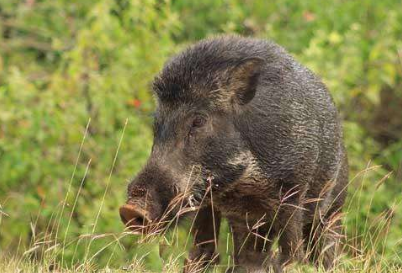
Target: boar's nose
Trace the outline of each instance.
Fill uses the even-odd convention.
[[[144,228],[151,222],[149,218],[146,215],[145,211],[139,208],[134,205],[128,204],[124,204],[119,210],[120,216],[123,223],[132,230],[141,233]]]

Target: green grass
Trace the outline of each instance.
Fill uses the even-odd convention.
[[[186,220],[182,226],[177,226],[177,221],[173,218],[169,231],[160,235],[153,234],[147,235],[134,235],[121,224],[120,232],[97,233],[93,227],[88,234],[82,234],[78,237],[70,236],[68,226],[62,235],[56,229],[47,228],[44,233],[36,230],[36,221],[30,222],[33,236],[31,244],[27,246],[19,245],[21,255],[0,255],[0,269],[4,272],[71,272],[91,272],[95,271],[106,272],[161,272],[181,272],[183,261],[192,242],[188,231],[192,223],[191,219]],[[396,203],[388,210],[382,212],[372,218],[362,218],[354,213],[354,205],[361,203],[362,189],[366,179],[379,166],[369,166],[350,180],[351,192],[343,213],[344,223],[353,223],[345,227],[339,257],[337,257],[336,265],[332,272],[402,272],[401,264],[402,258],[401,253],[394,252],[392,258],[384,256],[389,245],[389,230],[397,227],[397,223],[393,222],[396,211],[402,207],[400,202]],[[224,222],[221,228],[221,236],[219,240],[219,246],[221,257],[221,264],[210,269],[214,272],[224,272],[226,268],[232,264],[232,239],[227,227],[228,223]],[[117,265],[112,261],[126,251],[124,240],[136,245],[141,249],[131,256],[124,255],[125,261]],[[381,193],[381,189],[389,178],[388,174],[373,185],[369,207],[376,196]],[[291,272],[317,272],[315,268],[307,264],[292,264],[286,268]],[[67,219],[61,220],[63,216],[55,217],[58,221],[54,227],[58,227],[58,223],[65,222],[70,223],[82,188],[82,183],[75,195],[75,200]],[[76,248],[85,248],[84,255],[75,253],[67,262],[64,254]],[[99,256],[107,257],[107,262],[101,266],[96,262]],[[63,215],[62,211],[67,207],[63,200],[63,205],[58,208],[54,215]],[[352,225],[360,226],[360,220],[365,222],[363,230],[359,231]],[[96,224],[103,207],[98,207],[98,214],[95,219]],[[2,212],[2,217],[13,217]],[[104,194],[106,199],[108,190],[106,187]],[[119,144],[124,139],[122,134]],[[37,220],[42,213],[38,212]],[[116,159],[119,154],[116,150]],[[83,144],[86,136],[84,134]],[[400,239],[397,244],[402,243]]]

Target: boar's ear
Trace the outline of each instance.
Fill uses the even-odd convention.
[[[243,60],[233,68],[230,70],[228,80],[228,89],[232,95],[232,101],[241,105],[245,105],[253,99],[255,95],[258,82],[264,60],[260,58],[248,58]]]

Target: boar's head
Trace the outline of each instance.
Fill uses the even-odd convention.
[[[151,154],[145,166],[128,186],[128,199],[126,204],[120,208],[120,215],[125,224],[135,230],[149,231],[153,224],[158,223],[153,231],[157,230],[166,222],[179,215],[182,210],[190,205],[201,206],[209,186],[213,185],[217,191],[239,178],[248,166],[249,162],[245,156],[249,150],[245,133],[244,123],[247,123],[247,109],[258,88],[259,77],[264,63],[263,59],[257,55],[265,45],[260,48],[245,48],[237,44],[236,39],[226,40],[222,38],[200,42],[170,60],[154,81],[153,88],[157,101],[157,106],[154,123],[154,140]]]

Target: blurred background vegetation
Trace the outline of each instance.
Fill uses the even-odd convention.
[[[135,258],[144,256],[144,266],[151,270],[161,270],[163,260],[159,257],[158,242],[139,246],[129,236],[117,241],[114,236],[123,230],[116,208],[125,201],[126,182],[139,170],[149,154],[152,138],[151,128],[154,103],[150,87],[151,80],[169,57],[197,40],[219,34],[228,33],[271,39],[282,45],[302,63],[318,74],[328,86],[338,106],[343,120],[351,173],[350,195],[344,221],[348,235],[365,249],[372,249],[389,264],[402,266],[402,73],[402,2],[398,0],[301,1],[285,0],[210,0],[196,1],[174,0],[57,0],[2,0],[0,4],[0,255],[29,255],[39,259],[51,250],[68,265],[78,264],[84,259],[94,257],[92,261],[98,267],[108,266],[118,268],[129,265]],[[386,233],[379,242],[372,239],[376,233]],[[183,229],[178,233],[185,237],[188,230]],[[64,199],[68,204],[63,210]]]

